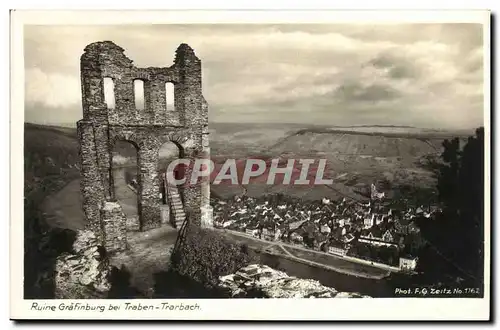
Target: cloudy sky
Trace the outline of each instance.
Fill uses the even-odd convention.
[[[30,122],[52,124],[72,124],[82,117],[79,60],[85,46],[94,41],[111,40],[126,49],[126,53],[139,67],[156,66],[171,66],[175,50],[182,41],[188,43],[202,61],[204,96],[210,104],[210,122],[276,122],[336,125],[407,125],[426,128],[474,128],[483,123],[483,50],[481,25],[466,24],[374,25],[180,25],[92,26],[25,26],[25,121]]]

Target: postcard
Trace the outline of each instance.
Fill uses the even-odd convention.
[[[11,16],[11,142],[11,319],[249,320],[490,320],[490,12],[482,11],[261,11],[92,11],[12,11]]]

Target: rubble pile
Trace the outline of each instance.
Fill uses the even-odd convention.
[[[62,254],[57,258],[55,268],[55,299],[64,299],[105,298],[111,286],[108,280],[109,274],[111,270],[108,260],[102,251],[93,232],[85,230],[78,232],[75,242],[73,244],[73,253],[66,253]]]
[[[301,279],[287,275],[286,273],[274,269],[265,265],[253,264],[243,268],[234,274],[227,275],[220,278],[220,286],[229,291],[232,297],[240,297],[283,298],[371,298],[366,296],[356,293],[340,292],[333,288],[323,286],[317,281],[309,279]]]

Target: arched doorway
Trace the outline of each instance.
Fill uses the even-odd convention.
[[[158,176],[160,181],[161,215],[161,222],[170,224],[176,228],[180,227],[185,218],[183,195],[182,188],[167,180],[167,171],[170,164],[175,160],[184,157],[184,151],[181,145],[170,141],[164,143],[160,148],[158,152]],[[184,178],[184,165],[180,164],[173,169],[173,177],[178,180]]]
[[[114,144],[112,151],[112,173],[114,193],[115,200],[120,204],[127,219],[127,231],[139,231],[140,227],[140,212],[138,195],[140,187],[140,179],[138,163],[138,147],[133,142],[120,140]]]

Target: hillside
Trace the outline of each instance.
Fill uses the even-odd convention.
[[[428,163],[438,159],[442,149],[442,143],[444,139],[456,136],[466,137],[467,132],[452,132],[395,126],[323,127],[319,126],[302,128],[298,125],[281,124],[277,125],[223,124],[213,124],[211,128],[210,144],[213,158],[220,165],[228,158],[256,158],[267,159],[271,158],[292,159],[306,158],[328,160],[324,178],[332,178],[335,182],[330,186],[302,187],[281,185],[267,186],[263,184],[252,184],[248,189],[248,194],[255,195],[267,193],[282,192],[304,198],[316,199],[325,196],[336,198],[342,197],[363,198],[359,193],[365,192],[371,183],[378,183],[390,196],[393,189],[405,186],[414,186],[426,188],[433,187],[436,182]],[[241,193],[242,189],[226,186],[212,186],[212,190],[219,195],[224,196]],[[264,182],[266,178],[257,178],[254,182]]]
[[[48,190],[43,187],[53,181],[61,180],[65,177],[73,177],[79,174],[78,161],[79,163],[78,150],[78,143],[75,129],[60,128],[30,124],[25,124],[24,137],[24,158],[25,180],[25,195],[37,189]]]
[[[427,154],[439,152],[441,147],[442,138],[410,136],[389,135],[362,133],[343,131],[324,131],[302,130],[288,136],[271,147],[269,151],[274,153],[293,152],[302,154],[315,153],[361,156],[415,158]]]

